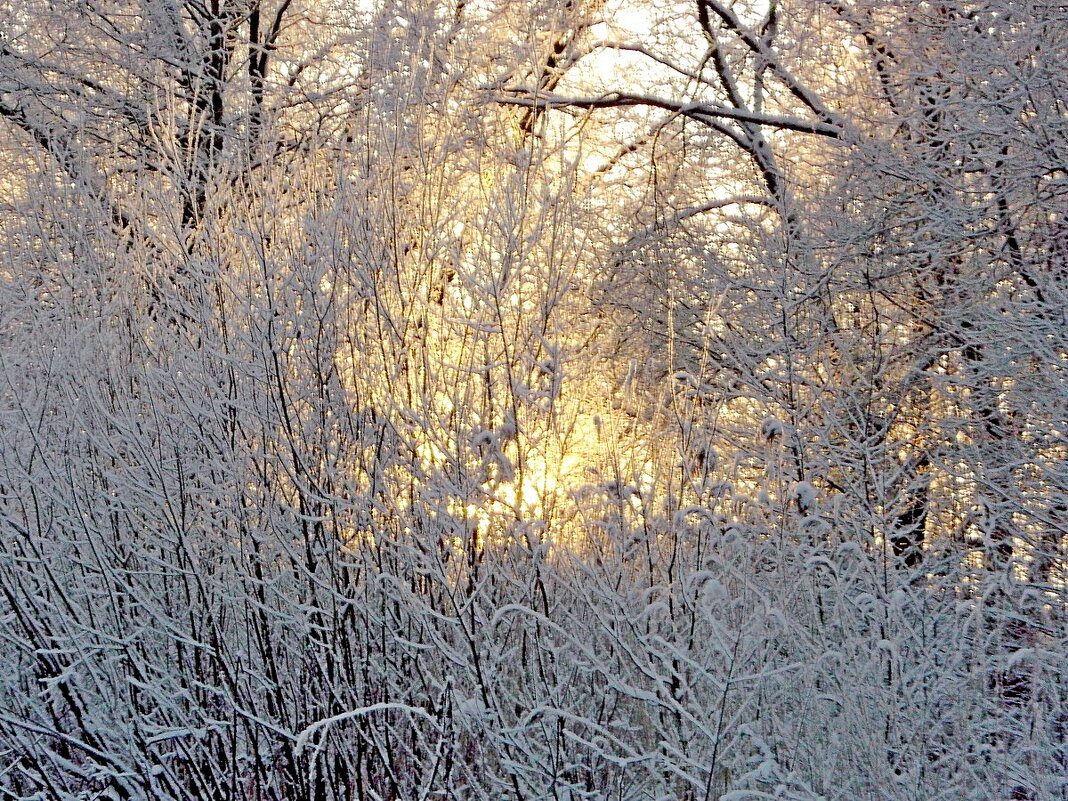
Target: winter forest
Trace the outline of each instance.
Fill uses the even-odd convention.
[[[1054,0],[0,0],[0,799],[44,801],[1066,801],[1068,782],[1068,6]]]

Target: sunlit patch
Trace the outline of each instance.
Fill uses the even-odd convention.
[[[637,34],[649,31],[654,22],[654,18],[647,7],[634,3],[622,3],[612,12],[612,19],[615,25],[631,33]]]

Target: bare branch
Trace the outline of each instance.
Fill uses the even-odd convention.
[[[724,119],[785,130],[790,130],[837,139],[843,135],[843,128],[839,125],[826,122],[815,122],[789,116],[765,114],[708,103],[675,101],[653,96],[616,92],[594,97],[570,97],[555,95],[540,95],[526,88],[506,89],[507,94],[494,97],[494,101],[502,104],[530,108],[559,109],[596,109],[638,107],[658,108],[673,112],[706,124]]]

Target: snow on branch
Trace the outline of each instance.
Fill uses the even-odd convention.
[[[843,128],[839,125],[824,121],[811,121],[791,116],[760,113],[738,108],[732,108],[716,104],[697,102],[683,102],[647,95],[619,92],[587,97],[536,93],[525,88],[508,89],[494,100],[500,104],[531,108],[558,109],[584,109],[588,110],[612,108],[639,107],[658,108],[678,114],[705,124],[711,124],[719,120],[729,120],[786,130],[790,130],[837,139],[843,135]]]

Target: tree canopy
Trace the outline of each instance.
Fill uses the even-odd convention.
[[[0,543],[0,798],[49,800],[656,799],[661,801],[1068,800],[1068,9],[1041,0],[218,0],[0,0]]]

